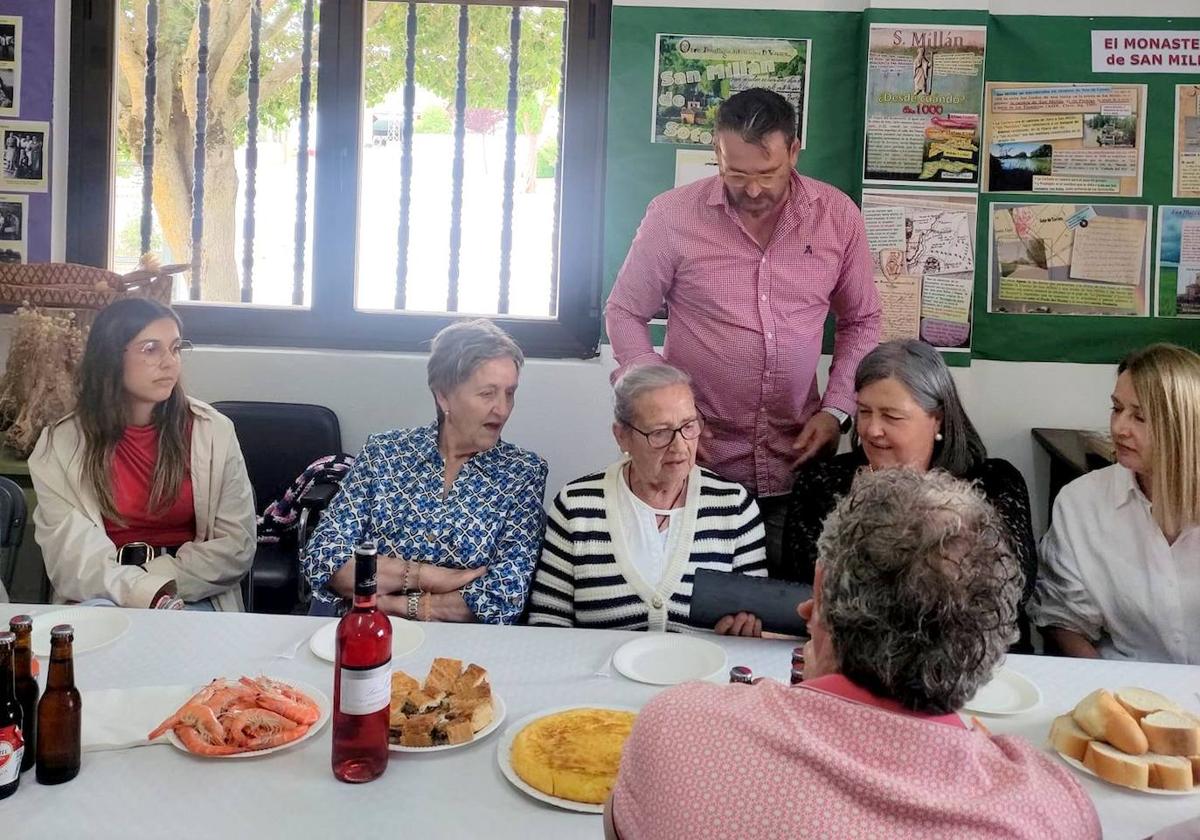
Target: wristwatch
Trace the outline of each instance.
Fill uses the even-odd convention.
[[[832,407],[823,407],[821,410],[833,416],[839,423],[840,432],[844,434],[849,432],[852,426],[852,420],[849,414],[839,409]]]

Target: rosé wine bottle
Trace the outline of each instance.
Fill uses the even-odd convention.
[[[353,606],[341,619],[337,628],[334,679],[332,751],[332,769],[335,777],[344,782],[357,783],[372,781],[382,775],[387,767],[392,645],[392,629],[389,619],[376,607],[376,581],[377,551],[374,542],[364,540],[354,551],[355,579]]]

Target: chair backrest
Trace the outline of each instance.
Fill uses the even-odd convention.
[[[24,492],[16,482],[6,477],[0,477],[0,580],[6,590],[11,590],[15,569],[16,556],[23,539],[27,513],[27,507]]]
[[[307,466],[321,456],[342,453],[339,421],[335,413],[327,407],[309,404],[238,401],[214,402],[213,407],[232,420],[244,456],[259,512],[274,500],[280,497]]]

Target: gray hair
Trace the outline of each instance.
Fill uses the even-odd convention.
[[[940,353],[927,343],[912,339],[891,341],[879,345],[862,360],[856,371],[855,390],[859,391],[877,381],[893,378],[900,382],[925,412],[941,414],[941,433],[944,440],[935,442],[930,467],[944,469],[956,476],[962,476],[987,458],[986,447],[963,407],[953,378]],[[852,442],[858,446],[857,430]]]
[[[1009,645],[1017,639],[1018,602],[1023,588],[1023,572],[1005,537],[1000,519],[977,488],[936,469],[923,474],[903,468],[861,473],[827,520],[818,544],[818,562],[823,569],[821,620],[828,632],[843,675],[872,693],[897,700],[907,708],[921,712],[946,713],[960,709],[990,677]]]
[[[630,426],[635,423],[635,403],[646,394],[667,387],[678,385],[685,385],[691,388],[691,378],[686,372],[667,364],[646,364],[631,368],[620,377],[614,387],[614,415],[617,422]]]
[[[511,358],[519,371],[524,363],[524,356],[520,348],[508,334],[486,318],[454,323],[444,328],[433,337],[427,367],[428,386],[435,396],[439,393],[446,394],[468,379],[481,364],[495,358]],[[438,421],[443,417],[440,405],[437,409]]]

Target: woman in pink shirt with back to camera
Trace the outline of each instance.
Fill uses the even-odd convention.
[[[861,474],[830,516],[819,542],[813,599],[798,607],[812,637],[805,650],[805,682],[793,688],[768,679],[751,686],[693,683],[665,691],[644,707],[624,748],[619,776],[606,812],[606,837],[627,840],[884,837],[894,840],[1092,840],[1102,835],[1094,807],[1069,770],[1023,739],[967,728],[956,713],[992,675],[1014,637],[1023,575],[995,512],[976,489],[938,470],[922,474],[901,468]]]

